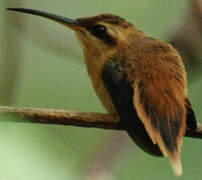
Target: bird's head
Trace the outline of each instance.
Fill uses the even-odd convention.
[[[83,48],[89,50],[89,49],[96,50],[102,52],[106,52],[104,51],[115,49],[119,46],[127,41],[129,33],[130,33],[130,29],[133,28],[133,25],[127,22],[127,21],[120,17],[112,14],[101,14],[103,15],[93,16],[94,17],[80,18],[76,19],[76,23],[77,22],[79,26],[77,27],[75,31],[77,36],[81,43]]]
[[[75,20],[64,17],[49,13],[31,9],[15,8],[8,8],[8,10],[16,11],[35,15],[44,17],[55,21],[66,26],[67,27],[73,30],[76,34],[84,50],[85,51],[89,51],[97,55],[104,52],[109,51],[116,49],[120,46],[130,41],[135,40],[135,33],[137,36],[141,34],[132,24],[128,22],[124,19],[118,16],[111,14],[104,14],[96,16],[76,19]]]

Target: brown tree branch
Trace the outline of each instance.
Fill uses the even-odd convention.
[[[0,106],[0,114],[2,115],[6,114],[15,116],[20,117],[20,122],[24,122],[41,123],[46,124],[65,125],[80,126],[84,127],[88,127],[101,128],[108,129],[123,130],[120,125],[119,121],[114,118],[114,117],[107,114],[97,113],[88,113],[76,112],[68,110],[45,109],[37,108],[27,108],[4,106]]]
[[[125,130],[118,119],[110,115],[101,113],[88,113],[78,112],[67,110],[46,109],[36,108],[27,108],[4,106],[0,106],[0,114],[3,115],[14,115],[18,117],[20,117],[21,121],[19,122],[24,122],[41,123],[45,124],[66,125],[79,126],[86,127],[101,128],[105,129],[118,130]],[[189,130],[191,129],[187,129],[186,132],[185,136],[189,137],[198,138],[202,138],[202,125],[198,123],[198,128],[194,131]],[[1,118],[1,122],[3,121]]]

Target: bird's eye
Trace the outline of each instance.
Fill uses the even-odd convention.
[[[103,25],[98,24],[94,26],[90,29],[91,34],[98,38],[99,39],[108,44],[113,45],[115,44],[115,38],[113,37],[107,32],[107,28]]]
[[[95,25],[94,28],[94,33],[98,35],[101,35],[106,33],[106,31],[107,31],[105,26],[101,25],[97,24],[99,25]]]

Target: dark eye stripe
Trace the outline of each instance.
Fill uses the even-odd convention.
[[[114,38],[108,34],[107,29],[105,26],[101,25],[97,24],[99,25],[94,25],[88,28],[88,30],[89,30],[91,34],[100,39],[107,44],[111,45],[115,45],[116,43],[116,42],[115,38]]]

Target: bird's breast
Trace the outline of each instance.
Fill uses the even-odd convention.
[[[102,104],[105,108],[106,110],[109,114],[117,116],[117,113],[114,106],[110,96],[104,84],[101,76],[102,72],[102,69],[104,65],[107,60],[103,60],[103,58],[96,57],[88,55],[84,50],[85,60],[85,62],[87,70],[89,75],[94,89]]]

